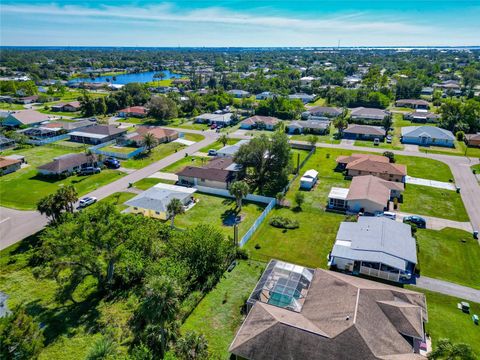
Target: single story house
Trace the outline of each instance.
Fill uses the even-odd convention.
[[[302,119],[328,118],[334,118],[339,116],[342,115],[343,110],[340,108],[335,107],[315,106],[302,113]]]
[[[288,98],[292,100],[297,99],[301,100],[304,104],[311,102],[315,99],[315,95],[311,95],[303,93],[298,93],[294,94],[288,95]]]
[[[318,171],[314,170],[315,169],[311,169],[306,171],[303,175],[300,180],[300,189],[311,190],[315,185],[318,180]]]
[[[138,126],[135,132],[126,135],[125,137],[127,141],[132,143],[138,147],[143,146],[143,139],[146,134],[151,134],[155,138],[157,145],[163,143],[167,143],[178,139],[179,135],[177,131],[169,129],[162,128],[157,126]]]
[[[43,126],[40,126],[36,127],[32,127],[18,132],[22,133],[32,139],[44,139],[53,137],[66,133],[66,132],[62,127],[56,126],[58,127],[48,126],[49,127]]]
[[[174,199],[180,200],[184,208],[190,206],[194,201],[193,195],[198,189],[167,184],[159,183],[124,203],[129,207],[128,212],[135,214],[142,214],[142,215],[162,220],[166,220],[171,217],[167,209],[170,202]]]
[[[2,135],[0,135],[0,150],[4,150],[10,148],[15,147],[15,141]]]
[[[383,141],[385,137],[386,132],[384,128],[380,126],[365,125],[353,124],[349,124],[347,129],[343,130],[342,135],[343,138],[348,139],[373,140],[377,138],[381,141]]]
[[[436,114],[426,111],[420,111],[416,111],[411,113],[407,113],[403,115],[403,118],[410,121],[420,123],[432,123],[437,121],[440,117],[438,114]]]
[[[402,139],[402,143],[411,144],[415,144],[425,146],[435,146],[454,147],[455,138],[452,132],[448,130],[437,127],[431,126],[408,126],[401,128]]]
[[[39,98],[39,96],[37,95],[31,95],[33,96],[29,96],[18,98],[15,101],[15,102],[21,104],[29,104],[37,102],[37,101]]]
[[[74,131],[70,133],[70,140],[76,142],[95,145],[107,142],[118,138],[122,136],[127,133],[127,129],[123,129],[112,125],[96,125],[84,128]]]
[[[480,133],[475,133],[477,134],[466,134],[465,136],[465,140],[466,144],[470,147],[480,147]]]
[[[236,98],[245,98],[250,97],[250,93],[247,91],[237,89],[233,89],[226,92]]]
[[[241,140],[236,143],[232,145],[227,145],[223,147],[217,151],[217,156],[220,157],[228,157],[233,158],[241,146],[248,143],[250,141],[248,140]]]
[[[232,119],[233,113],[224,113],[218,114],[210,113],[206,113],[200,115],[195,118],[195,122],[198,123],[216,124],[217,125],[227,126],[231,124],[232,123]]]
[[[429,108],[429,102],[424,100],[418,99],[400,99],[395,102],[396,107],[406,107],[416,109],[428,110]]]
[[[269,91],[265,91],[261,93],[256,95],[256,100],[264,100],[272,98],[276,96],[277,95]]]
[[[22,111],[11,112],[6,118],[2,120],[2,125],[10,127],[29,126],[39,125],[43,122],[47,121],[50,119],[48,115],[39,112],[35,110],[20,110]]]
[[[351,109],[350,119],[354,123],[373,123],[380,124],[385,117],[390,115],[390,112],[381,109],[373,108],[358,107]]]
[[[222,158],[216,157],[209,162],[203,167],[188,166],[176,173],[178,177],[178,183],[182,185],[191,186],[202,186],[221,189],[228,189],[231,183],[237,179],[238,165],[233,162],[233,158]]]
[[[83,168],[91,166],[98,166],[99,162],[97,156],[94,154],[77,153],[75,154],[68,154],[60,156],[55,158],[50,162],[45,164],[38,167],[39,173],[43,175],[70,175],[77,171],[81,170]]]
[[[69,112],[73,112],[80,111],[81,107],[81,103],[78,101],[72,101],[74,102],[56,104],[51,106],[51,110],[54,111]]]
[[[22,161],[17,159],[12,159],[7,157],[1,156],[0,159],[0,176],[2,176],[16,171],[20,169],[21,167]]]
[[[269,130],[275,130],[275,129],[280,122],[280,121],[277,117],[263,116],[256,115],[248,118],[244,120],[240,123],[240,128],[245,129],[253,129],[255,128]]]
[[[323,134],[327,134],[329,131],[331,122],[328,120],[321,121],[319,120],[307,120],[303,121],[293,121],[287,126],[287,130],[289,134],[300,134],[304,133]]]
[[[134,107],[129,107],[122,109],[118,111],[118,116],[123,118],[134,117],[142,118],[146,116],[147,116],[148,112],[145,107],[141,106],[132,106]]]
[[[428,322],[426,296],[422,293],[333,271],[321,269],[313,269],[277,260],[271,260],[247,301],[247,314],[228,350],[238,359],[257,360],[272,359],[281,360],[304,359],[314,360],[405,359],[427,359],[419,354],[422,343],[426,341],[424,323]]]
[[[316,78],[311,76],[305,76],[301,78],[300,79],[300,85],[303,87],[311,87],[314,80],[315,82]]]
[[[347,175],[352,177],[366,175],[373,175],[388,181],[401,182],[405,182],[405,178],[407,174],[406,166],[400,164],[390,163],[389,159],[384,156],[364,154],[353,154],[349,156],[340,156],[336,159],[339,169],[344,169],[347,171]]]
[[[327,209],[344,211],[348,213],[364,213],[373,214],[385,211],[388,207],[389,201],[395,198],[401,199],[405,184],[397,182],[387,181],[372,175],[358,176],[353,178],[351,183],[349,189],[332,187],[328,197]]]
[[[351,273],[376,277],[395,282],[408,282],[413,276],[417,260],[416,242],[411,233],[410,225],[399,222],[383,217],[376,217],[360,216],[357,222],[342,222],[338,231],[335,243],[330,254],[329,265],[334,268]]]
[[[177,78],[172,81],[172,85],[181,85],[185,86],[190,84],[191,83],[190,79],[184,78]]]

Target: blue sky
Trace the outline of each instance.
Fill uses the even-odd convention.
[[[480,45],[480,0],[418,0],[414,1],[382,0],[228,0],[138,1],[126,0],[51,0],[0,0],[0,44],[4,46],[26,45],[37,46],[255,46],[336,46],[339,40],[342,46],[441,46]]]

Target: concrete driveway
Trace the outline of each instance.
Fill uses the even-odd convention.
[[[470,222],[462,222],[445,219],[436,217],[426,216],[420,214],[416,214],[400,212],[395,212],[397,215],[397,221],[403,222],[403,218],[407,216],[416,215],[420,216],[426,220],[426,228],[434,230],[441,230],[448,227],[463,230],[471,233],[473,230],[472,226]]]
[[[405,182],[408,184],[427,186],[436,188],[455,191],[456,187],[453,183],[436,181],[434,180],[425,179],[412,177],[410,176],[406,176],[406,178]]]

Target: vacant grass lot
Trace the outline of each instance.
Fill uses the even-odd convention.
[[[234,229],[231,222],[237,214],[243,217],[238,229],[239,239],[245,234],[262,212],[265,206],[262,204],[248,202],[244,202],[240,214],[237,213],[235,200],[233,199],[204,194],[196,192],[194,197],[199,200],[194,207],[175,218],[175,226],[186,229],[201,223],[205,223],[213,225],[219,228],[225,235],[233,238],[234,234]],[[230,223],[230,226],[226,225]]]
[[[133,169],[139,169],[151,164],[164,158],[185,147],[185,145],[177,142],[172,142],[165,144],[161,144],[154,148],[150,153],[142,154],[137,157],[125,160],[121,162],[123,167]]]
[[[460,195],[454,191],[450,190],[446,190],[425,186],[408,184],[403,194],[403,202],[400,206],[400,210],[404,212],[430,216],[460,221],[469,221],[469,218],[467,214]]]
[[[24,168],[0,178],[0,205],[23,210],[31,210],[36,209],[36,205],[39,200],[47,195],[55,192],[59,187],[69,185],[74,185],[80,197],[81,196],[123,176],[124,173],[114,170],[104,170],[99,174],[84,176],[73,176],[63,179],[52,178],[39,176],[36,167],[50,161],[55,157],[71,153],[77,151],[74,149],[70,150],[48,147],[35,147],[26,149],[5,151],[4,155],[16,154],[20,154],[25,156],[30,166]]]
[[[318,139],[317,138],[317,142],[322,143],[340,144],[341,140],[336,138],[337,130],[334,126],[330,126],[329,134],[323,135],[316,135]],[[309,134],[296,134],[290,136],[290,140],[308,141],[308,138]]]
[[[28,313],[44,326],[45,347],[40,354],[39,360],[71,360],[84,359],[92,347],[94,342],[100,336],[99,329],[105,324],[115,324],[120,329],[128,329],[127,325],[137,301],[135,297],[130,295],[123,298],[118,298],[113,301],[102,300],[92,296],[91,288],[87,286],[76,294],[75,299],[78,303],[71,302],[59,303],[55,298],[57,284],[54,280],[34,277],[32,268],[29,264],[29,259],[32,253],[31,244],[35,242],[35,237],[33,236],[0,252],[0,290],[8,295],[7,306],[11,309],[20,304],[25,306]],[[120,356],[125,356],[127,350],[125,345],[119,345]],[[126,331],[124,340],[128,340],[130,334]]]
[[[234,337],[244,318],[241,312],[241,309],[249,295],[254,288],[266,264],[253,261],[241,261],[230,273],[226,272],[224,276],[214,289],[208,293],[186,320],[180,329],[181,333],[192,330],[204,334],[208,341],[209,350],[213,359],[229,359],[228,348]]]
[[[117,153],[127,154],[137,150],[137,148],[136,147],[118,146],[111,145],[101,148],[100,150],[108,152]]]
[[[211,161],[211,157],[193,156],[187,156],[182,159],[175,162],[169,165],[161,170],[163,172],[175,173],[187,166],[201,166],[205,165],[210,159]]]
[[[209,153],[207,152],[211,149],[218,150],[222,148],[223,146],[223,144],[217,140],[213,143],[199,150],[201,152]],[[229,138],[227,144],[228,145],[232,145],[237,143],[241,139]]]
[[[480,256],[480,247],[477,242],[470,233],[458,229],[446,228],[440,231],[425,229],[418,229],[417,236],[419,247],[419,254],[421,275],[440,279],[475,288],[480,289]]]
[[[135,193],[127,192],[117,192],[108,196],[101,200],[99,201],[104,203],[108,202],[113,204],[121,211],[127,208],[127,206],[123,203],[125,202],[136,196],[136,194]]]
[[[431,336],[434,348],[440,339],[447,338],[456,343],[464,343],[469,344],[479,357],[480,355],[480,328],[474,324],[472,320],[472,314],[480,314],[480,304],[469,301],[471,308],[471,314],[466,314],[457,309],[457,303],[465,300],[413,287],[408,287],[412,290],[425,293],[427,299],[428,321],[426,324],[426,332]]]
[[[448,165],[440,161],[436,160],[418,157],[395,155],[396,163],[403,164],[407,166],[407,172],[409,176],[427,179],[440,181],[447,182],[452,179],[453,181],[453,176]]]
[[[204,136],[200,134],[190,133],[185,132],[184,135],[183,139],[191,141],[198,142],[204,140],[205,138]]]

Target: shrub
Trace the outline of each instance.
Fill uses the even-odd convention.
[[[385,151],[382,155],[388,158],[390,163],[395,163],[395,160],[394,153],[389,151]]]
[[[456,134],[456,139],[459,141],[464,141],[465,137],[465,133],[462,131],[457,131]]]
[[[244,248],[241,248],[237,247],[236,252],[236,259],[243,260],[247,260],[249,258],[248,253]]]
[[[297,192],[295,195],[295,201],[299,209],[301,207],[305,200],[305,196],[304,193],[301,192]]]
[[[288,229],[294,229],[299,227],[299,224],[297,220],[279,216],[273,216],[269,223],[273,226],[277,228]]]

